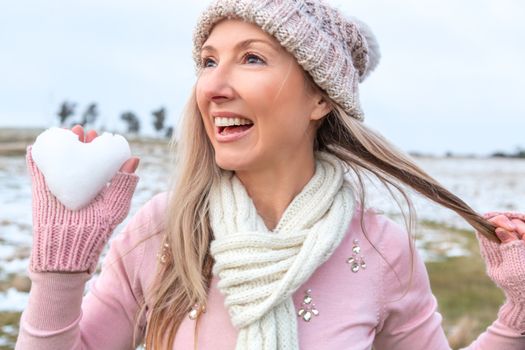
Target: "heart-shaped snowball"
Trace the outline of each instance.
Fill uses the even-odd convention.
[[[129,144],[123,136],[115,135],[105,132],[88,143],[80,142],[77,135],[70,130],[53,127],[38,135],[32,147],[32,156],[35,163],[44,176],[49,189],[64,206],[71,210],[78,210],[89,204],[114,176],[122,165],[131,155]]]

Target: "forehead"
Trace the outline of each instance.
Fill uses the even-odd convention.
[[[274,37],[265,32],[255,24],[238,19],[223,19],[215,24],[212,28],[209,35],[203,44],[201,49],[212,48],[233,46],[240,42],[247,41],[254,42],[265,43],[277,50],[282,50],[282,47]]]

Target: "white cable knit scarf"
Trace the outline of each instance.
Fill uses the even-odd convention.
[[[225,304],[229,311],[232,323],[239,331],[236,350],[278,350],[298,349],[297,316],[291,296],[335,250],[342,240],[347,229],[355,207],[354,197],[349,185],[344,179],[343,166],[338,158],[327,153],[316,152],[316,173],[303,189],[293,200],[285,211],[276,228],[272,231],[268,230],[239,179],[231,172],[224,172],[218,185],[213,187],[210,194],[210,222],[216,239],[211,244],[211,253],[215,260],[213,271],[219,278],[218,287],[225,297]]]

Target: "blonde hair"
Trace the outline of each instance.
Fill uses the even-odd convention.
[[[170,250],[165,263],[159,264],[155,277],[137,318],[137,324],[148,305],[149,311],[144,342],[147,349],[172,348],[177,330],[194,304],[205,305],[210,282],[213,260],[208,249],[213,236],[208,217],[208,197],[210,188],[219,175],[219,169],[215,163],[213,148],[206,134],[193,89],[183,114],[182,135],[178,144],[172,139],[172,149],[177,145],[178,170],[169,201],[167,223],[164,234]],[[398,149],[379,134],[349,115],[316,86],[309,73],[305,72],[305,82],[312,91],[318,91],[332,108],[318,127],[314,148],[332,153],[341,159],[353,173],[357,183],[356,187],[362,208],[365,208],[366,193],[364,178],[371,174],[381,182],[393,197],[400,209],[408,232],[412,233],[416,220],[415,210],[409,196],[403,186],[407,186],[439,204],[454,211],[461,216],[476,230],[495,242],[494,226],[474,211],[460,199],[442,186],[424,171],[406,154]],[[397,190],[408,204],[408,216],[403,210],[392,189]],[[366,235],[364,224],[362,209],[360,217],[361,226]]]

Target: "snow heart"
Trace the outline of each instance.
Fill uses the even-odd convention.
[[[105,132],[88,143],[80,142],[77,135],[70,130],[52,127],[39,135],[32,147],[32,157],[45,179],[49,189],[64,206],[71,210],[78,210],[87,205],[104,188],[117,172],[124,162],[131,157],[129,145],[125,138],[120,135],[115,135]]]

